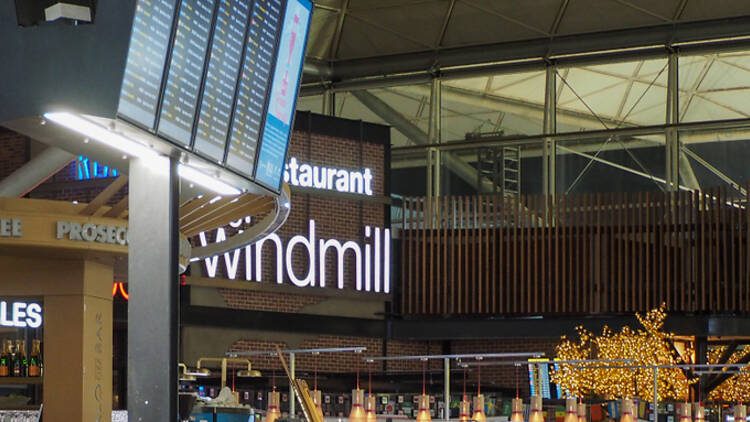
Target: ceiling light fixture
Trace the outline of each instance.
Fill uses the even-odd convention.
[[[89,138],[100,142],[127,154],[128,155],[140,158],[154,158],[159,155],[157,152],[135,141],[110,130],[88,119],[71,113],[63,112],[51,112],[44,114],[44,118],[72,130],[82,134]]]
[[[222,195],[238,195],[242,192],[240,190],[214,177],[210,176],[184,164],[178,164],[178,172],[179,176],[186,179],[192,183],[194,183]]]

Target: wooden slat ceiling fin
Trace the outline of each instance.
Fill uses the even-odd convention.
[[[123,188],[128,181],[128,177],[125,175],[120,175],[108,186],[88,204],[85,208],[80,211],[79,215],[89,216],[93,216],[97,211],[101,207]]]
[[[189,237],[195,236],[201,232],[225,225],[232,221],[237,220],[249,215],[256,217],[262,213],[266,213],[274,207],[275,202],[270,197],[268,199],[254,203],[247,204],[243,206],[235,208],[231,211],[207,220],[203,221],[199,224],[193,225],[187,229],[181,229],[182,233]]]
[[[245,195],[234,201],[232,201],[219,207],[204,207],[201,211],[200,215],[195,214],[193,218],[189,221],[183,221],[180,225],[181,230],[190,230],[197,225],[202,225],[207,221],[216,221],[217,218],[221,219],[221,216],[230,213],[234,210],[247,204],[255,202],[266,198],[268,197],[253,195]]]
[[[210,203],[196,209],[190,213],[181,217],[179,223],[181,227],[187,227],[194,224],[210,215],[211,215],[224,207],[239,201],[247,200],[245,196],[234,197],[230,197],[222,198],[214,203]]]
[[[127,210],[129,203],[129,196],[126,195],[116,204],[105,213],[104,212],[103,217],[120,218],[123,212]]]
[[[201,196],[193,199],[180,206],[179,213],[180,217],[178,218],[182,219],[186,217],[191,213],[210,202],[212,198],[208,196]]]

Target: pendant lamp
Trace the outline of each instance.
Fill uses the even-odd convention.
[[[268,407],[265,422],[273,422],[281,417],[280,408],[280,393],[276,391],[271,391],[273,392],[269,392],[268,399]]]
[[[513,422],[524,422],[523,413],[523,401],[519,398],[513,398],[512,401],[512,411],[510,421]]]
[[[678,410],[678,422],[692,422],[691,411],[691,406],[690,404],[686,402],[679,405]]]
[[[372,394],[372,368],[370,363],[368,367],[368,395],[365,402],[366,418],[367,422],[374,422],[377,420],[376,413],[376,402],[375,398]]]
[[[418,411],[416,419],[417,422],[431,422],[430,407],[430,396],[426,394],[426,360],[423,360],[422,370],[423,374],[423,382],[422,395],[419,396],[418,405]]]
[[[566,398],[566,414],[563,422],[578,422],[578,404],[576,398]]]
[[[349,422],[366,422],[366,413],[364,409],[364,391],[360,389],[359,370],[359,365],[357,362],[356,375],[356,388],[352,392],[352,406],[351,411],[349,417]]]
[[[702,406],[700,402],[694,404],[694,421],[697,422],[705,422],[705,410],[703,406]]]
[[[473,403],[474,411],[472,418],[473,421],[480,422],[486,422],[486,416],[484,410],[484,403],[485,403],[483,395],[480,394],[474,397]]]
[[[587,410],[586,406],[583,402],[579,402],[578,407],[578,422],[587,422]]]
[[[510,422],[524,422],[523,413],[523,403],[519,395],[519,366],[516,366],[516,397],[512,401],[512,411],[510,419]]]
[[[634,403],[632,399],[627,398],[622,400],[621,405],[621,417],[620,422],[635,422],[634,417]]]
[[[735,422],[742,421],[746,421],[747,415],[747,413],[746,406],[738,403],[739,404],[735,405],[734,412],[734,418]]]
[[[322,395],[321,391],[317,390],[313,390],[312,393],[312,398],[315,405],[315,410],[318,414],[320,417],[322,421],[324,417],[322,409]]]
[[[376,409],[376,399],[373,395],[369,395],[366,399],[366,422],[375,422],[377,419],[376,412],[375,407]]]
[[[426,394],[419,395],[419,402],[418,413],[416,419],[417,422],[431,422],[430,407],[430,396]]]
[[[473,404],[474,411],[472,417],[472,421],[482,422],[486,422],[486,416],[484,410],[484,397],[481,393],[481,363],[477,366],[478,370],[477,395],[478,396],[474,397]],[[482,360],[479,357],[478,360]]]
[[[312,398],[315,405],[315,409],[318,414],[323,421],[324,419],[322,408],[322,393],[317,388],[317,359],[319,352],[314,353],[314,387],[312,393]]]
[[[275,376],[275,371],[273,371],[272,376],[272,390],[268,396],[268,405],[267,409],[265,422],[274,422],[281,417],[280,406],[280,393],[276,391]]]
[[[364,390],[357,388],[352,391],[352,406],[351,411],[349,417],[349,422],[366,422],[366,413],[363,406],[364,404]]]
[[[459,422],[468,422],[471,418],[471,403],[467,400],[466,387],[466,378],[467,370],[464,365],[463,372],[463,391],[462,400],[459,405]]]
[[[529,422],[544,422],[544,419],[542,407],[542,396],[535,395],[530,397],[530,413]]]

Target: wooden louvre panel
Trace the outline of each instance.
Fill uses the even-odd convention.
[[[747,191],[743,189],[740,197],[730,195],[726,187],[696,192],[650,192],[509,197],[500,195],[467,197],[411,198],[404,199],[402,296],[404,313],[426,315],[528,315],[644,312],[666,302],[668,312],[750,313],[750,214]]]

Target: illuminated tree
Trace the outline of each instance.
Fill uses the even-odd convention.
[[[710,399],[720,401],[743,402],[750,401],[750,366],[746,366],[741,369],[739,373],[728,378],[708,394]],[[709,351],[707,358],[708,363],[714,364],[718,363],[727,346],[720,346]],[[744,359],[750,351],[746,348],[734,352],[729,358],[726,363],[731,365],[737,363]]]
[[[643,329],[634,330],[627,326],[623,327],[619,333],[606,326],[598,337],[581,326],[577,327],[579,339],[575,341],[563,336],[561,342],[556,348],[556,359],[561,360],[616,360],[621,362],[603,362],[561,364],[551,375],[553,381],[570,397],[596,396],[609,400],[626,397],[636,397],[646,400],[653,399],[653,368],[625,368],[621,366],[632,366],[670,365],[686,363],[673,347],[673,334],[662,331],[666,316],[664,303],[660,308],[653,309],[644,315],[635,314]],[[689,379],[680,368],[660,368],[658,372],[658,399],[683,399],[687,397],[690,385],[698,379]],[[686,355],[693,354],[690,349]]]

